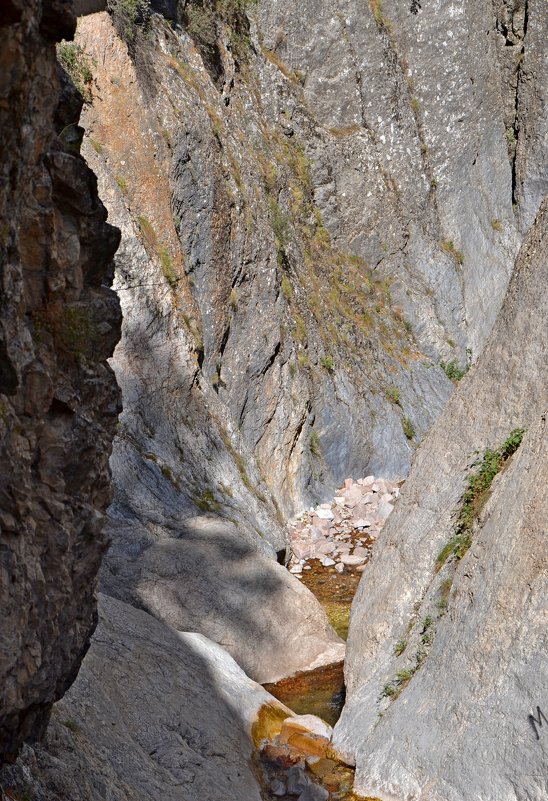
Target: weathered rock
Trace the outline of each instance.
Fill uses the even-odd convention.
[[[361,556],[354,554],[349,554],[345,553],[341,555],[340,560],[344,565],[349,566],[354,566],[363,565],[365,561],[366,557],[365,556]]]
[[[290,767],[288,772],[287,789],[288,794],[296,796],[301,794],[304,789],[310,784],[310,780],[304,769],[297,765]]]
[[[232,524],[213,518],[208,521],[198,518],[170,532],[170,537],[158,535],[137,522],[132,526],[118,526],[102,575],[102,588],[111,595],[141,608],[180,631],[196,631],[221,644],[251,677],[260,682],[272,682],[294,673],[342,660],[345,646],[331,628],[322,609],[310,591],[302,585],[281,565],[259,552],[252,537],[246,544],[241,532]]]
[[[260,801],[260,790],[249,763],[253,748],[252,729],[265,705],[284,716],[288,711],[261,687],[250,680],[224,650],[199,634],[177,632],[144,612],[102,596],[99,625],[76,682],[61,702],[56,705],[44,746],[26,750],[18,764],[2,773],[2,786],[25,792],[38,801],[104,801],[108,797],[139,801],[147,798],[174,801],[241,801]]]
[[[329,793],[327,789],[314,783],[311,783],[305,788],[299,796],[299,801],[328,801],[329,797]]]
[[[377,542],[374,558],[368,565],[353,604],[345,674],[348,699],[334,734],[334,746],[357,765],[355,788],[361,794],[386,799],[411,797],[426,801],[519,801],[540,801],[545,797],[548,754],[547,737],[536,738],[532,721],[547,685],[545,606],[547,566],[543,530],[548,512],[546,487],[548,459],[546,417],[548,343],[544,332],[548,308],[547,284],[548,205],[545,201],[520,253],[509,291],[495,328],[477,365],[464,380],[419,452],[395,510]],[[522,444],[502,474],[493,481],[492,494],[480,516],[471,547],[459,562],[454,556],[440,571],[438,557],[454,534],[455,519],[466,478],[479,453],[499,446],[516,426],[528,429]],[[402,683],[394,684],[401,670],[412,671]],[[404,688],[394,701],[394,687]]]
[[[107,361],[120,335],[120,312],[117,297],[107,288],[120,232],[106,223],[107,212],[97,196],[96,181],[69,136],[76,131],[82,101],[68,81],[59,74],[54,41],[72,36],[76,24],[69,3],[10,0],[0,8],[0,612],[0,760],[14,754],[23,740],[42,735],[52,703],[62,695],[74,679],[95,624],[94,583],[106,542],[103,532],[104,511],[111,497],[108,461],[119,408],[119,392]]]

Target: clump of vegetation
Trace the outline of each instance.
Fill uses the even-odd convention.
[[[193,500],[196,505],[202,512],[217,513],[221,511],[221,506],[215,497],[211,489],[206,489],[199,493],[193,496]]]
[[[452,360],[447,363],[443,361],[440,362],[440,366],[444,371],[449,379],[454,383],[456,383],[460,381],[468,371],[469,367],[468,366],[460,367],[459,366],[456,360]]]
[[[464,256],[463,252],[455,248],[455,246],[452,240],[442,240],[440,243],[440,247],[447,253],[451,254],[461,266],[464,262]]]
[[[138,37],[147,32],[151,16],[151,7],[150,0],[107,0],[107,7],[111,15],[115,27],[121,38],[129,44],[134,44]]]
[[[333,370],[335,365],[333,357],[330,355],[325,355],[320,359],[320,363],[322,367],[329,371]]]
[[[310,434],[309,443],[309,447],[310,451],[313,456],[318,457],[321,455],[320,440],[319,434],[315,431]]]
[[[497,232],[501,233],[503,229],[503,225],[499,219],[492,219],[491,221],[491,225],[493,229]]]
[[[174,287],[178,280],[178,276],[171,257],[167,248],[163,247],[158,250],[164,276],[171,287]]]
[[[415,429],[413,424],[409,417],[404,416],[402,419],[402,424],[403,430],[405,435],[408,440],[412,440],[415,435]]]
[[[467,487],[461,499],[460,508],[453,536],[438,555],[435,565],[436,570],[439,570],[452,555],[460,560],[471,546],[473,529],[475,523],[481,511],[489,496],[492,481],[521,444],[526,429],[516,427],[497,450],[487,449],[481,459],[473,465],[478,467],[467,479]]]
[[[159,259],[162,269],[163,274],[170,287],[174,287],[178,281],[179,277],[176,270],[171,256],[167,247],[163,246],[159,247],[157,235],[152,223],[146,217],[141,215],[137,219],[143,240],[147,251],[155,252]]]
[[[401,400],[401,394],[398,388],[394,386],[391,386],[386,389],[385,393],[388,400],[396,405],[399,405]]]
[[[73,42],[62,41],[57,46],[57,57],[59,62],[70,77],[74,85],[81,95],[85,103],[90,104],[92,100],[91,86],[93,81],[93,74],[92,69],[93,63],[91,59],[85,52],[81,46]]]
[[[117,184],[123,195],[127,195],[129,187],[127,181],[125,177],[119,174],[116,174],[115,179]]]
[[[288,276],[284,274],[281,281],[281,286],[282,292],[285,298],[289,302],[293,295],[293,290],[291,282]]]
[[[396,645],[394,651],[395,656],[400,656],[405,650],[407,646],[407,641],[405,640],[400,640]]]
[[[450,576],[443,581],[440,586],[440,598],[437,605],[440,615],[444,615],[447,608],[449,595],[450,594],[453,582],[453,578],[454,577]]]
[[[238,293],[235,287],[234,286],[231,290],[229,299],[230,305],[233,311],[236,311],[238,307]]]
[[[92,147],[98,155],[102,154],[103,150],[103,145],[97,140],[90,136],[89,140]]]
[[[62,344],[68,351],[74,355],[80,355],[88,353],[94,337],[96,333],[96,329],[90,316],[88,308],[78,306],[76,307],[68,307],[64,309],[58,328],[58,337]]]

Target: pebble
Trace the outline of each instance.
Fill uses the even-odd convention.
[[[343,554],[341,557],[341,561],[344,565],[351,566],[359,566],[364,564],[366,560],[366,557],[361,557],[356,555],[348,554]]]
[[[287,793],[291,795],[300,795],[305,788],[309,785],[310,780],[303,768],[296,765],[290,768],[287,775]]]
[[[329,798],[329,793],[327,789],[318,785],[312,783],[307,786],[299,796],[298,801],[327,801]]]
[[[282,797],[286,795],[287,791],[286,786],[284,782],[278,779],[273,779],[270,783],[269,788],[273,795],[278,797]]]

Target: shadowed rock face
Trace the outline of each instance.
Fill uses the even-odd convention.
[[[14,753],[24,738],[40,736],[52,705],[74,680],[95,623],[94,583],[106,542],[103,532],[103,512],[110,499],[109,453],[119,406],[119,391],[107,361],[120,335],[120,306],[106,279],[120,233],[105,222],[108,214],[98,198],[95,178],[70,142],[77,138],[81,102],[66,81],[61,85],[55,54],[55,40],[72,35],[76,23],[68,3],[9,0],[0,12],[0,221],[0,663],[0,758]]]
[[[387,801],[414,796],[419,801],[472,801],[479,798],[495,801],[541,801],[546,795],[548,748],[546,735],[537,739],[530,715],[543,707],[548,676],[544,656],[547,648],[546,601],[548,569],[546,547],[548,441],[545,411],[548,394],[546,322],[548,315],[547,280],[548,204],[546,200],[520,252],[505,304],[480,360],[461,384],[424,443],[394,511],[377,542],[375,553],[363,576],[352,609],[345,670],[347,701],[334,733],[335,746],[357,766],[355,791]],[[480,452],[499,447],[515,427],[527,428],[523,442],[504,470],[493,481],[490,495],[474,528],[471,547],[459,562],[454,556],[441,565],[437,558],[452,536],[466,477]],[[403,688],[396,698],[387,687],[395,687],[399,674]]]
[[[3,787],[26,790],[36,801],[103,801],[107,799],[183,801],[261,801],[260,789],[251,769],[252,727],[263,704],[285,717],[291,713],[260,686],[251,681],[223,649],[199,634],[177,632],[141,611],[104,596],[99,596],[99,626],[76,682],[54,711],[44,745],[26,749],[18,765],[3,771]]]

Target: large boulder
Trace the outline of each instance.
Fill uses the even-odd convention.
[[[301,671],[340,661],[344,658],[344,644],[330,626],[324,612],[311,592],[274,559],[258,550],[251,538],[247,543],[236,526],[216,518],[201,517],[170,533],[169,537],[158,535],[136,522],[132,525],[118,525],[113,543],[102,572],[102,585],[106,592],[145,609],[177,630],[199,632],[223,646],[252,679],[261,682],[272,682]]]

